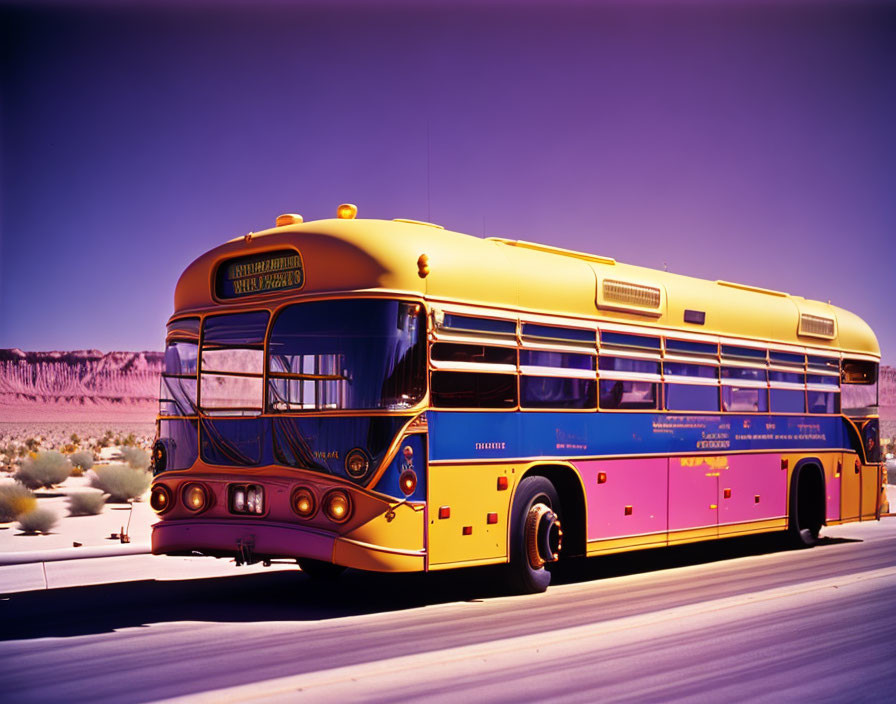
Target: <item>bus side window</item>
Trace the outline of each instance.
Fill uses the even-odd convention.
[[[448,408],[492,408],[501,409],[514,408],[517,403],[517,376],[508,374],[442,371],[433,371],[431,378],[432,404],[437,407]]]
[[[600,396],[599,402],[602,409],[621,410],[654,410],[658,408],[657,383],[653,382],[622,380],[601,380],[599,384]]]
[[[596,405],[595,380],[587,379],[556,377],[522,376],[521,381],[521,406],[525,408],[584,409],[595,409]]]

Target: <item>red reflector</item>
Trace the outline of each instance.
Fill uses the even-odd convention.
[[[788,469],[789,465],[789,460],[787,459],[782,459],[781,462],[781,469],[784,470]]]
[[[754,498],[754,503],[756,503],[756,504],[760,503],[760,495],[755,495]]]
[[[633,507],[629,505],[630,506],[625,506],[625,510],[624,511],[625,515],[632,515]]]
[[[500,491],[508,489],[508,478],[505,476],[499,476],[497,479],[497,489]]]
[[[450,506],[440,506],[438,514],[439,519],[446,519],[450,518]]]
[[[729,499],[727,498],[731,498],[731,489],[724,489],[724,498]]]
[[[464,526],[462,530],[462,534],[466,536],[467,535],[472,535],[472,526]]]
[[[600,484],[605,483],[607,479],[607,476],[605,472],[599,472],[597,478],[597,483]]]
[[[498,521],[498,514],[496,513],[489,513],[487,516],[487,523],[490,524],[496,524]]]

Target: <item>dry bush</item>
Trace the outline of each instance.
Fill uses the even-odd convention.
[[[51,510],[44,508],[36,508],[19,516],[18,521],[18,527],[27,534],[48,533],[56,524],[58,520],[58,516]]]
[[[72,474],[75,476],[81,476],[83,472],[92,468],[94,464],[94,458],[93,453],[86,451],[78,451],[69,456],[69,460],[73,467],[74,468]]]
[[[150,457],[148,452],[136,447],[123,446],[120,451],[123,459],[132,467],[136,469],[147,470],[150,464]]]
[[[90,492],[81,492],[73,493],[68,495],[68,508],[70,516],[75,516],[96,515],[102,512],[108,495],[101,492],[92,491]]]
[[[51,487],[62,482],[71,475],[72,466],[68,459],[59,452],[51,451],[39,452],[32,457],[30,456],[23,461],[22,465],[15,475],[16,479],[29,488],[34,489]]]
[[[152,481],[151,473],[141,469],[136,469],[128,465],[120,464],[114,464],[103,466],[97,466],[91,471],[90,480],[91,486],[100,489],[109,495],[109,502],[125,502],[129,500],[138,498],[146,492]]]
[[[12,481],[5,481],[0,484],[0,522],[9,522],[15,520],[21,515],[37,508],[37,502],[33,493],[21,483]]]

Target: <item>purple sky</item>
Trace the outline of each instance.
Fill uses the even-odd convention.
[[[893,285],[896,261],[896,4],[859,2],[513,3],[315,3],[193,4],[123,3],[36,2],[24,7],[0,2],[0,66],[2,70],[2,171],[0,177],[0,347],[31,349],[159,349],[179,272],[197,255],[231,237],[272,225],[277,214],[293,210],[310,219],[333,216],[338,202],[357,202],[362,217],[405,217],[434,221],[460,231],[539,241],[695,276],[740,281],[830,301],[860,314],[877,330],[885,362],[896,363]]]

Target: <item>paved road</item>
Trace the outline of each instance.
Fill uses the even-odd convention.
[[[876,701],[894,698],[896,675],[892,646],[896,632],[896,519],[831,528],[822,546],[806,551],[782,551],[772,539],[741,540],[596,559],[563,572],[545,595],[501,597],[492,571],[394,576],[349,573],[335,585],[317,585],[293,570],[200,579],[144,580],[10,594],[0,600],[0,688],[4,701],[146,701],[180,697],[210,701],[378,700],[489,701],[549,700],[572,701]]]

